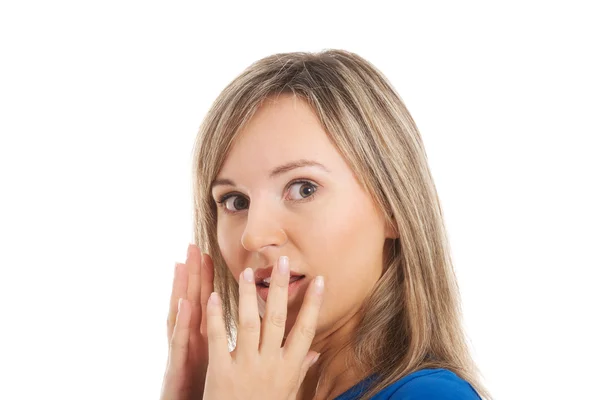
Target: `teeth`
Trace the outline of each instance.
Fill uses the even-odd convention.
[[[262,283],[266,284],[270,284],[271,278],[272,277],[268,277],[264,279],[263,279]]]

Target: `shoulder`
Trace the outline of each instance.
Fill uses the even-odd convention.
[[[423,369],[410,374],[399,380],[386,388],[375,396],[374,399],[379,400],[397,400],[404,399],[419,400],[423,399],[436,400],[480,400],[479,396],[470,384],[451,371],[446,369]]]

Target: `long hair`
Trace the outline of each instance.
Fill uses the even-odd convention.
[[[362,320],[351,342],[353,362],[360,369],[378,377],[362,397],[367,398],[406,375],[424,368],[446,368],[471,384],[482,398],[492,398],[480,381],[480,373],[470,354],[462,326],[460,297],[450,253],[442,211],[422,140],[416,125],[400,97],[382,73],[366,60],[351,52],[340,50],[327,50],[317,53],[299,52],[270,55],[252,64],[231,82],[218,96],[201,125],[193,151],[194,239],[202,251],[211,254],[215,268],[215,290],[221,294],[230,344],[235,342],[238,301],[238,285],[225,263],[219,249],[216,232],[217,220],[216,206],[211,196],[211,187],[237,135],[266,98],[284,93],[298,96],[309,104],[332,142],[351,167],[358,181],[378,206],[398,235],[384,259],[383,273],[361,308]]]

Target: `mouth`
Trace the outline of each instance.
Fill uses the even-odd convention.
[[[296,294],[300,292],[300,296],[306,289],[306,283],[311,281],[304,276],[306,275],[296,275],[290,277],[288,288],[288,301],[292,301]],[[270,288],[270,279],[266,278],[256,283],[257,293],[260,298],[266,303],[268,296]]]
[[[271,277],[268,277],[263,279],[263,280],[256,283],[257,288],[268,288],[270,287]],[[305,278],[305,275],[295,275],[290,277],[289,283],[290,287],[294,282],[296,282]]]

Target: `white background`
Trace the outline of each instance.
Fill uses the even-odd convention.
[[[599,14],[592,1],[534,2],[388,2],[247,2],[206,5],[199,2],[67,1],[14,1],[4,1],[0,7],[0,399],[158,399],[167,353],[165,323],[174,263],[185,260],[186,244],[192,240],[191,149],[201,120],[219,91],[253,61],[276,52],[341,48],[356,52],[376,65],[394,84],[420,128],[447,221],[463,302],[465,324],[475,358],[493,395],[499,399],[600,398],[596,385],[600,353],[598,343],[599,198]]]

